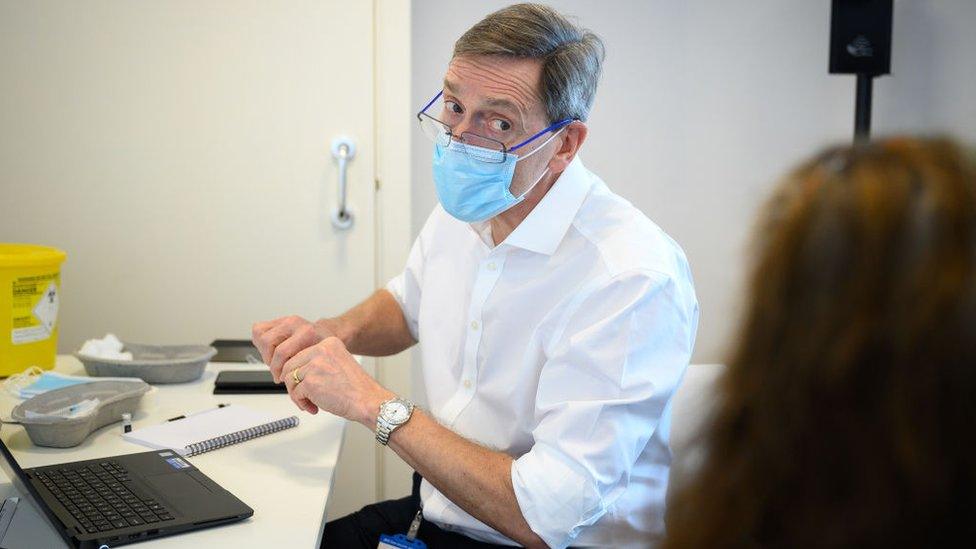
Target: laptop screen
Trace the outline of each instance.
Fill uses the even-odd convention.
[[[2,457],[0,461],[0,467],[13,484],[17,491],[33,505],[50,525],[58,533],[71,545],[72,541],[62,524],[53,517],[53,513],[41,500],[39,495],[29,481],[26,475],[4,442],[2,435],[3,424],[0,424],[0,453]]]
[[[25,490],[17,484],[26,484],[26,477],[22,469],[7,447],[3,440],[2,436],[0,436],[0,453],[3,459],[0,462],[0,468],[22,493]],[[3,424],[0,424],[0,435],[2,435]]]

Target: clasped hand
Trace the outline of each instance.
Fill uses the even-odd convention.
[[[285,383],[291,400],[302,410],[315,414],[321,409],[331,413],[373,427],[380,403],[394,396],[366,373],[340,340],[321,324],[314,324],[300,317],[291,316],[253,325],[252,338],[277,383]],[[296,384],[294,372],[301,381]]]

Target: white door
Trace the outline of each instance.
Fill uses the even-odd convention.
[[[312,316],[349,307],[374,289],[372,41],[371,2],[308,1],[268,2],[129,2],[125,1],[25,2],[11,0],[0,3],[0,185],[0,239],[56,245],[69,253],[63,272],[62,350],[69,351],[82,340],[111,330],[130,340],[181,342],[250,335],[250,321],[291,313]],[[337,202],[337,168],[328,147],[339,134],[353,139],[357,153],[349,165],[349,202],[356,221],[349,230],[335,230],[329,217]]]
[[[0,240],[55,245],[69,254],[62,271],[61,353],[74,351],[83,340],[111,331],[132,342],[206,342],[215,337],[249,337],[251,322],[292,313],[312,318],[346,309],[366,296],[377,286],[374,214],[373,2],[328,0],[251,2],[194,0],[149,2],[90,0],[85,2],[0,0]],[[337,206],[337,166],[329,150],[332,140],[345,135],[355,143],[355,156],[348,166],[348,202],[355,221],[348,229],[335,229],[329,218]],[[376,491],[371,452],[364,459],[356,497],[370,500]]]

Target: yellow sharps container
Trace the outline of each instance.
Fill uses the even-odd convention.
[[[35,365],[48,370],[54,367],[57,352],[58,316],[60,297],[60,268],[67,254],[57,248],[26,244],[0,243],[0,376],[5,377]]]

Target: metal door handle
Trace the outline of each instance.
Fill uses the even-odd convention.
[[[338,169],[338,199],[337,206],[331,216],[331,221],[334,227],[341,230],[345,230],[351,228],[354,222],[354,217],[347,204],[347,170],[349,161],[355,156],[355,143],[347,137],[338,137],[332,141],[331,150],[332,156],[336,160]]]

